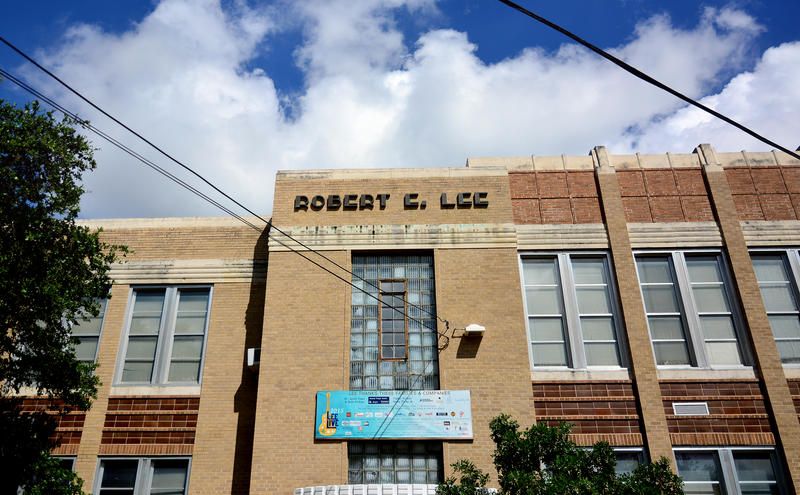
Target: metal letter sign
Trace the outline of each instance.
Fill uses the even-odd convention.
[[[318,391],[316,397],[315,438],[321,439],[473,439],[470,394],[468,390],[453,391],[443,390],[421,390],[409,391],[397,390],[393,391]]]

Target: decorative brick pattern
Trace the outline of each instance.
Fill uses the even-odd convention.
[[[54,453],[63,453],[70,445],[77,446],[80,442],[86,415],[84,411],[73,411],[66,407],[62,401],[54,401],[46,398],[36,397],[27,397],[23,399],[20,407],[23,413],[32,413],[44,411],[52,411],[48,414],[54,414],[58,411],[63,411],[63,414],[59,417],[57,426],[55,432],[50,436],[50,441],[55,442],[58,446],[54,449]]]
[[[573,170],[571,171],[538,171],[509,173],[510,192],[512,201],[514,220],[516,224],[565,224],[602,223],[602,214],[598,198],[598,191],[594,172]]]
[[[194,445],[197,422],[197,414],[199,406],[199,397],[121,397],[119,398],[110,398],[101,438],[101,445],[169,445],[173,444]]]
[[[536,421],[554,425],[563,422],[572,424],[572,437],[581,445],[591,445],[585,437],[589,436],[595,441],[604,440],[617,446],[642,445],[642,431],[631,382],[534,382],[532,385],[534,398]]]
[[[630,170],[618,170],[616,174],[619,182],[626,220],[630,222],[690,222],[713,221],[714,219],[707,191],[700,168],[670,168],[666,169]]]
[[[739,218],[743,220],[795,220],[800,218],[800,202],[794,199],[792,195],[800,192],[800,168],[788,166],[776,166],[772,167],[758,166],[756,167],[733,167],[724,169]]]

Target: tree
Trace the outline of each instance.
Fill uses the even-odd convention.
[[[606,442],[599,442],[590,449],[585,449],[576,445],[569,437],[571,427],[565,424],[551,426],[541,423],[521,431],[518,423],[507,415],[500,415],[490,422],[491,435],[496,447],[493,458],[497,471],[501,494],[508,495],[678,495],[683,494],[681,479],[672,472],[668,461],[663,458],[653,463],[640,465],[632,474],[616,475],[615,470],[616,460],[612,449]],[[437,495],[473,495],[487,492],[481,489],[489,478],[469,461],[460,460],[452,465],[459,477],[450,477],[437,490]]]
[[[19,485],[29,493],[80,493],[80,486],[71,471],[62,469],[57,461],[49,458],[49,452],[56,444],[54,433],[59,417],[70,410],[88,410],[97,392],[98,380],[94,373],[94,365],[81,364],[76,358],[71,328],[84,315],[98,315],[100,300],[109,294],[109,266],[125,251],[124,247],[107,245],[100,241],[98,232],[77,224],[80,197],[84,191],[80,183],[82,174],[95,168],[92,148],[74,126],[82,124],[66,118],[58,122],[50,112],[41,112],[37,102],[19,108],[0,99],[0,464],[6,474],[0,480],[0,493],[15,493]],[[48,399],[40,410],[23,412],[20,393],[33,393]]]

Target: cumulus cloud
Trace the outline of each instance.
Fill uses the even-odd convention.
[[[714,141],[719,149],[741,148],[746,140],[687,110],[678,101],[637,80],[579,47],[567,45],[552,53],[533,47],[490,65],[479,59],[467,33],[446,29],[429,30],[416,39],[404,39],[394,19],[400,8],[416,16],[437,15],[434,0],[300,1],[254,9],[241,2],[223,8],[218,1],[164,0],[145,18],[125,33],[107,33],[94,26],[73,26],[57,50],[42,54],[47,64],[90,97],[258,211],[269,212],[275,170],[330,167],[462,166],[466,157],[486,155],[585,153],[595,144],[610,144],[614,152],[641,147],[652,151],[687,150],[699,142]],[[677,29],[665,15],[643,20],[625,44],[612,48],[615,54],[694,97],[703,97],[732,71],[740,71],[762,27],[743,11],[706,9],[692,29]],[[216,214],[214,210],[99,141],[98,170],[88,177],[83,213],[89,217],[191,215]],[[798,46],[787,45],[768,51],[754,70],[732,79],[719,95],[706,97],[720,109],[735,104],[736,118],[793,122],[791,104],[780,116],[779,94],[797,106]],[[305,81],[299,93],[283,94],[273,84],[271,66],[252,67],[261,50],[269,50],[272,41],[290,29],[301,29],[304,39],[294,54]],[[84,107],[83,114],[103,129],[112,127]],[[780,90],[756,97],[761,88],[780,82]],[[113,133],[133,143],[122,131]],[[148,150],[146,155],[167,163]]]

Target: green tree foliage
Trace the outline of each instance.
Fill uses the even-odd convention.
[[[496,447],[493,456],[502,495],[683,495],[682,481],[671,469],[668,461],[663,458],[654,463],[640,465],[632,474],[618,476],[615,472],[616,461],[613,450],[606,442],[599,442],[590,449],[579,447],[569,438],[570,426],[565,424],[554,426],[539,423],[521,431],[517,422],[507,415],[500,415],[490,422],[491,435]],[[438,495],[469,495],[488,493],[481,488],[487,484],[488,477],[470,462],[462,460],[452,465],[458,476],[449,477],[437,490]]]
[[[108,296],[110,281],[108,275],[109,266],[125,248],[102,244],[98,233],[76,223],[83,189],[79,183],[83,173],[95,168],[90,145],[74,128],[81,123],[67,120],[57,121],[52,114],[40,111],[37,102],[21,108],[0,100],[0,464],[5,474],[0,479],[0,493],[16,493],[16,486],[24,486],[29,493],[80,493],[80,487],[71,473],[60,468],[57,461],[49,458],[48,452],[54,446],[53,435],[59,416],[72,409],[87,410],[96,396],[98,381],[93,372],[95,366],[78,363],[70,328],[84,314],[97,315],[100,309],[97,300]],[[21,393],[32,393],[49,398],[47,410],[21,414]]]

